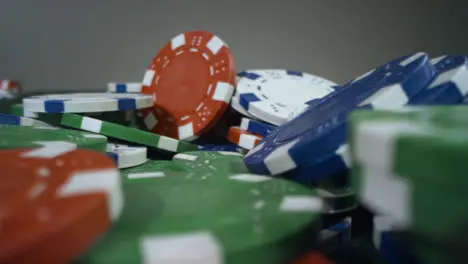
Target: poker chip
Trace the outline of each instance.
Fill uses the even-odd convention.
[[[344,220],[339,223],[327,228],[330,231],[339,233],[340,240],[341,244],[346,244],[350,242],[351,240],[351,232],[352,218],[347,216]]]
[[[114,93],[141,93],[141,90],[142,84],[137,82],[129,82],[121,83],[109,82],[107,86],[107,92]]]
[[[72,114],[63,114],[61,122],[62,125],[95,133],[104,135],[133,143],[155,148],[161,150],[172,152],[181,152],[197,150],[198,146],[190,143],[163,136],[129,127],[124,126],[109,122],[103,121],[89,117]]]
[[[241,118],[240,128],[242,129],[261,136],[266,136],[272,132],[277,126],[272,125],[268,124],[258,121],[244,117]]]
[[[337,174],[344,173],[351,167],[351,161],[349,155],[348,144],[343,144],[330,154],[326,155],[319,159],[308,162],[296,168],[296,169],[286,173],[287,177],[291,180],[298,182],[308,183],[308,182],[321,180],[333,175]]]
[[[332,261],[326,257],[323,253],[314,251],[315,252],[311,252],[303,256],[297,261],[293,264],[332,264],[336,263]]]
[[[136,112],[132,110],[127,110],[125,111],[117,111],[101,112],[79,113],[80,115],[87,116],[94,118],[98,118],[100,120],[115,123],[122,125],[133,127],[138,127]],[[22,104],[16,104],[11,106],[11,113],[15,115],[32,118],[38,120],[42,121],[48,124],[55,126],[60,126],[62,115],[55,113],[38,113],[25,111]]]
[[[20,92],[20,87],[18,83],[15,81],[4,79],[2,80],[0,80],[0,99],[12,99],[18,97],[21,91]]]
[[[67,263],[71,262],[99,238],[107,232],[112,222],[119,218],[123,205],[123,200],[119,172],[115,167],[111,159],[97,152],[81,149],[74,149],[74,146],[61,144],[33,149],[0,150],[0,164],[2,168],[0,205],[2,209],[0,239],[0,263]]]
[[[146,147],[139,147],[131,146],[120,144],[108,143],[107,145],[106,154],[113,159],[116,164],[117,164],[118,168],[127,168],[139,165],[147,161],[147,151]]]
[[[0,187],[0,263],[112,263],[295,264],[368,263],[423,264],[466,263],[468,210],[463,202],[468,196],[465,190],[468,146],[468,56],[453,54],[430,59],[426,53],[420,52],[394,59],[344,83],[338,84],[312,74],[281,69],[244,70],[236,74],[234,58],[230,48],[214,33],[199,30],[180,33],[162,46],[142,73],[142,82],[111,82],[101,92],[36,95],[20,98],[21,88],[16,81],[0,80],[0,122],[0,165],[3,170]]]
[[[337,84],[323,78],[310,74],[296,71],[282,70],[249,70],[238,73],[239,78],[236,87],[240,105],[249,113],[253,116],[261,120],[272,124],[279,125],[283,124],[289,120],[294,109],[304,104],[311,99],[321,98],[335,90],[331,87]]]
[[[317,247],[321,252],[331,252],[337,248],[342,247],[349,243],[351,238],[351,221],[352,223],[351,217],[347,217],[338,223],[326,228],[322,229],[319,234],[319,243]]]
[[[353,163],[352,175],[353,183],[362,204],[374,212],[386,215],[398,226],[410,228],[414,232],[438,241],[446,241],[457,235],[462,222],[468,220],[468,213],[458,201],[464,199],[466,192],[458,187],[464,185],[466,168],[465,160],[467,153],[468,137],[465,132],[468,124],[465,113],[467,107],[419,107],[411,111],[385,111],[385,118],[378,110],[363,114],[359,111],[352,115],[350,121],[350,146]],[[443,196],[443,202],[437,198]],[[437,211],[437,217],[432,216]],[[389,195],[393,198],[388,200]]]
[[[244,161],[251,172],[259,174],[275,175],[290,171],[303,164],[330,154],[346,141],[346,123],[349,113],[356,108],[373,108],[377,109],[398,108],[406,104],[410,98],[418,93],[431,81],[434,70],[425,53],[417,53],[396,59],[365,74],[340,87],[336,91],[321,99],[319,104],[310,105],[302,114],[275,130],[266,137],[247,154]]]
[[[148,95],[139,94],[115,93],[74,93],[70,94],[53,94],[27,97],[23,99],[23,106],[25,110],[29,112],[50,113],[83,113],[96,112],[119,111],[141,109],[151,107],[153,104],[153,97]]]
[[[24,117],[30,118],[44,122],[52,126],[60,126],[60,118],[61,118],[60,114],[39,113],[27,111],[28,110],[24,110],[23,104],[15,104],[11,106],[11,114]]]
[[[453,104],[462,102],[464,97],[468,95],[468,58],[463,55],[450,55],[446,56],[442,56],[431,60],[436,71],[436,76],[426,88],[421,91],[414,97],[409,102],[410,105],[432,105],[437,104],[441,105],[446,104]]]
[[[0,125],[0,149],[27,148],[31,148],[45,146],[56,146],[65,145],[94,150],[100,152],[104,152],[107,144],[107,139],[105,136],[78,131],[51,127],[33,126],[22,126]]]
[[[355,209],[357,206],[357,202],[356,195],[351,188],[316,188],[317,193],[323,200],[326,206],[323,212],[327,214],[336,214]]]
[[[319,180],[311,181],[302,183],[316,190],[318,195],[321,197],[324,203],[324,210],[322,211],[324,215],[328,215],[339,214],[353,210],[357,207],[357,196],[355,191],[351,185],[350,175],[347,173],[342,174],[338,174],[330,175],[326,178]],[[290,178],[286,178],[290,180]]]
[[[38,116],[38,114],[33,112],[24,111],[23,105],[21,104],[15,104],[11,106],[11,114],[19,116],[34,118],[37,118]]]
[[[227,139],[232,143],[233,143],[245,149],[246,149],[250,150],[262,140],[262,136],[256,135],[245,130],[240,128],[241,127],[231,126],[233,127],[229,127]]]
[[[238,113],[239,113],[243,116],[250,117],[248,118],[253,118],[240,104],[238,97],[234,94],[231,99],[230,106],[230,107]]]
[[[121,218],[115,225],[112,232],[106,236],[81,259],[84,263],[113,263],[117,262],[130,263],[287,263],[293,256],[297,249],[307,243],[312,243],[315,239],[313,230],[317,233],[321,201],[312,190],[292,182],[248,173],[246,167],[242,165],[242,155],[232,152],[220,152],[198,151],[174,155],[174,161],[151,160],[140,166],[122,170],[123,189],[126,197],[131,197],[125,205]],[[172,252],[184,252],[184,254],[176,254]]]
[[[405,247],[401,240],[397,236],[397,231],[399,231],[397,227],[393,226],[392,220],[383,215],[373,217],[373,242],[376,249],[380,252],[382,257],[390,264],[409,264],[416,263],[414,257],[415,256],[411,256],[410,249]]]
[[[246,151],[238,146],[233,144],[225,144],[221,145],[217,144],[203,144],[205,145],[200,145],[199,148],[200,151],[219,151],[236,152],[244,154],[246,153]]]
[[[190,31],[176,36],[161,49],[153,59],[145,73],[142,83],[142,93],[153,96],[155,100],[154,108],[142,110],[143,116],[147,129],[155,133],[178,139],[189,139],[203,133],[212,127],[221,117],[228,106],[234,90],[235,76],[235,70],[234,59],[228,46],[217,36],[205,31]]]
[[[0,114],[0,124],[3,125],[9,125],[30,126],[38,126],[49,127],[52,126],[46,123],[35,119],[19,116],[8,114]]]

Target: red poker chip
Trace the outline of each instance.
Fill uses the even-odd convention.
[[[2,98],[9,99],[18,97],[20,93],[20,88],[19,84],[15,81],[10,80],[6,79],[0,79],[0,98]]]
[[[227,138],[230,142],[235,144],[245,149],[251,150],[249,149],[251,149],[260,142],[263,138],[262,136],[254,134],[248,131],[236,126],[231,126],[228,130],[228,136]]]
[[[153,59],[146,72],[142,84],[142,93],[153,95],[156,104],[151,108],[141,110],[143,119],[148,130],[155,133],[178,139],[190,140],[204,133],[214,125],[227,109],[234,90],[236,73],[234,59],[228,46],[218,37],[210,32],[202,31],[189,31],[174,37],[165,45]]]
[[[2,177],[0,177],[0,207],[3,211],[0,217],[0,263],[68,263],[84,252],[88,248],[103,234],[108,230],[111,220],[118,214],[121,207],[115,199],[115,195],[120,193],[119,171],[115,166],[112,160],[104,155],[90,150],[62,148],[56,145],[52,148],[48,147],[34,149],[0,150],[0,165],[2,169]]]
[[[332,264],[334,263],[322,254],[318,252],[312,252],[302,257],[296,262],[293,264]]]

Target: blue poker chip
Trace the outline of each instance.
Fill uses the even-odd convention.
[[[468,95],[468,58],[462,55],[449,55],[447,56],[443,56],[430,60],[434,65],[436,72],[436,76],[427,87],[418,93],[415,97],[411,98],[409,104],[412,105],[450,105],[459,103],[463,101],[464,97]]]
[[[346,132],[347,118],[351,111],[357,108],[383,108],[403,106],[429,83],[434,75],[435,71],[426,53],[417,53],[399,58],[381,66],[355,79],[321,99],[320,103],[309,107],[297,117],[279,127],[266,137],[245,156],[244,161],[251,172],[259,174],[276,175],[292,170],[305,163],[319,159],[331,153],[346,141]]]
[[[0,114],[0,124],[3,125],[8,125],[29,126],[37,126],[46,127],[50,127],[52,126],[44,122],[34,119],[26,117],[18,116],[10,114]]]
[[[241,120],[240,128],[248,131],[257,135],[266,136],[270,134],[273,130],[277,128],[277,126],[268,124],[248,118],[242,117]]]
[[[348,144],[343,144],[330,154],[324,156],[319,159],[308,162],[287,173],[286,172],[286,177],[290,180],[306,184],[313,182],[319,181],[329,177],[331,175],[335,175],[339,174],[344,173],[350,168],[350,163],[348,149]]]
[[[468,96],[465,96],[462,101],[461,103],[464,104],[468,104]]]
[[[204,151],[221,151],[232,152],[245,153],[245,150],[236,145],[232,144],[219,145],[211,144],[204,144],[206,145],[201,145],[199,146],[199,150]]]

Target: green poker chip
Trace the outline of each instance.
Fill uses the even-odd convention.
[[[414,232],[438,241],[447,241],[456,236],[468,220],[468,211],[461,201],[468,198],[465,186],[468,181],[466,174],[468,170],[468,136],[466,132],[468,127],[468,107],[423,107],[402,111],[357,111],[351,115],[349,127],[349,140],[353,163],[352,173],[353,187],[358,192],[360,200],[374,212],[388,215],[397,223],[402,224]]]
[[[24,108],[23,108],[22,104],[15,104],[11,106],[11,108],[10,113],[18,116],[25,116],[24,112]]]
[[[216,263],[288,263],[299,253],[314,245],[320,226],[320,210],[323,205],[321,200],[314,191],[296,183],[277,178],[249,174],[242,161],[243,156],[236,153],[200,151],[177,154],[173,161],[151,160],[140,166],[122,170],[121,172],[126,203],[121,217],[115,224],[110,232],[77,262],[82,263],[204,263],[203,260],[212,260]]]
[[[238,152],[216,151],[195,151],[193,152],[189,152],[177,154],[173,158],[174,163],[184,167],[189,171],[205,173],[205,177],[219,177],[216,175],[222,175],[225,177],[234,174],[250,173],[246,166],[244,164],[243,159],[244,155]],[[214,171],[211,174],[207,173],[210,169]]]
[[[430,107],[408,107],[404,109],[390,110],[355,111],[351,114],[348,131],[350,148],[350,153],[354,175],[360,175],[362,163],[357,156],[358,149],[368,153],[367,169],[384,170],[388,173],[394,173],[407,174],[412,172],[413,177],[419,177],[428,183],[457,186],[468,178],[455,175],[463,174],[464,167],[463,156],[454,157],[455,153],[464,149],[456,146],[458,140],[463,141],[468,127],[468,106],[432,106]],[[375,131],[382,130],[380,141],[387,137],[390,141],[384,150],[374,150],[374,143],[368,140],[368,144],[361,144],[360,148],[356,145],[356,135],[363,126]],[[359,187],[359,177],[352,177],[354,190]],[[448,177],[440,177],[440,175],[450,173],[454,177],[461,177],[458,181]],[[382,158],[382,154],[386,154],[386,158]],[[429,150],[435,148],[436,152]]]
[[[100,120],[94,118],[67,113],[62,115],[61,124],[65,126],[68,126],[73,128],[100,134],[126,141],[152,147],[160,150],[179,153],[181,152],[197,150],[199,146],[183,141],[174,139],[153,133],[144,131],[130,127],[124,126],[117,124]]]
[[[57,114],[38,113],[27,111],[25,111],[22,104],[15,104],[11,106],[11,113],[18,116],[22,116],[24,117],[31,118],[45,122],[53,126],[60,126],[60,121],[61,115]]]
[[[105,136],[79,131],[65,129],[61,129],[53,127],[41,127],[0,125],[0,149],[27,148],[39,147],[45,144],[74,144],[78,148],[90,149],[101,152],[105,152],[107,144],[107,139]]]

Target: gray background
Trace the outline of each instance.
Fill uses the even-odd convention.
[[[197,29],[212,31],[221,37],[231,48],[235,57],[238,70],[250,68],[285,68],[305,71],[317,74],[337,82],[348,80],[379,64],[398,56],[417,51],[427,51],[432,57],[447,53],[468,53],[467,11],[468,1],[436,1],[400,0],[390,1],[368,0],[291,0],[287,1],[265,0],[238,0],[222,1],[200,0],[136,1],[86,0],[76,1],[2,0],[0,4],[0,78],[18,79],[22,84],[26,94],[44,92],[104,91],[108,81],[141,81],[145,68],[156,53],[169,39],[181,32]]]

